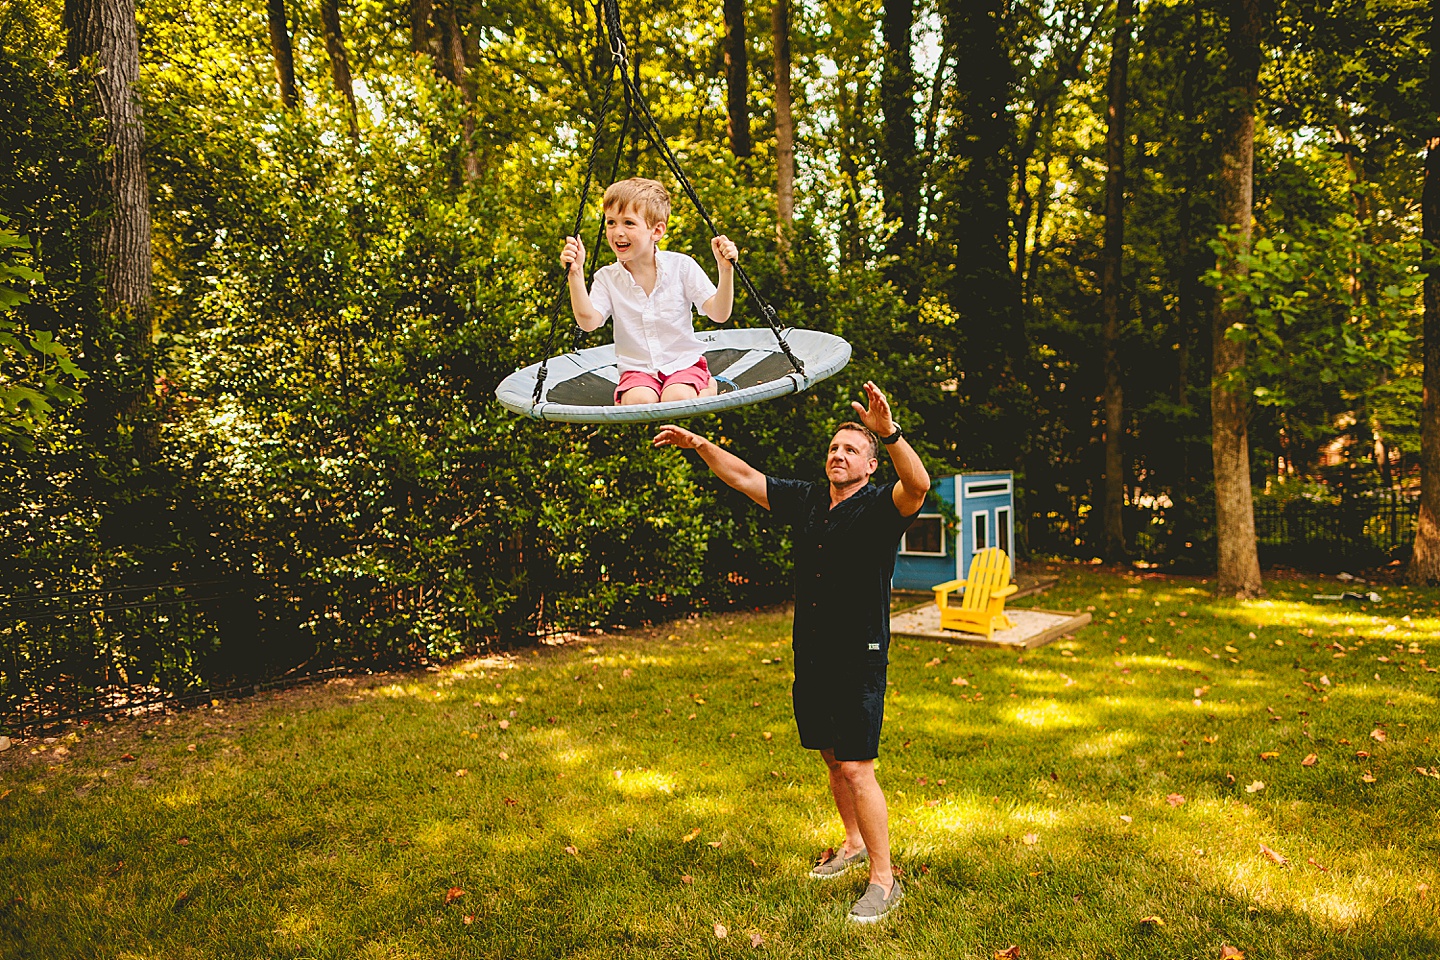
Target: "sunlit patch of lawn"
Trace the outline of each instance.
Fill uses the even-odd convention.
[[[774,956],[988,957],[1014,943],[1025,957],[1218,957],[1223,943],[1258,957],[1433,957],[1440,954],[1436,870],[1440,833],[1436,707],[1440,678],[1427,661],[1440,629],[1440,592],[1379,587],[1384,602],[1361,607],[1310,600],[1342,589],[1334,581],[1274,580],[1261,601],[1215,601],[1205,583],[1060,566],[1061,582],[1034,604],[1092,611],[1096,622],[1069,638],[1027,654],[897,638],[880,772],[891,803],[893,840],[910,896],[895,918],[874,929],[853,929],[844,916],[864,877],[817,884],[804,876],[815,853],[841,840],[819,760],[798,748],[789,710],[788,612],[719,615],[420,674],[339,683],[147,720],[98,724],[50,744],[23,743],[0,758],[0,957],[607,957]]]

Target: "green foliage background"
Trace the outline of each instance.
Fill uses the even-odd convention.
[[[106,648],[110,666],[169,686],[361,658],[416,659],[560,628],[645,620],[676,609],[776,601],[787,594],[788,547],[762,514],[676,452],[651,450],[644,428],[541,425],[506,415],[492,400],[496,382],[539,356],[550,328],[560,237],[575,214],[582,160],[608,65],[592,5],[568,2],[459,4],[472,106],[427,53],[412,53],[408,3],[366,0],[341,6],[360,110],[357,142],[332,84],[316,6],[290,3],[300,110],[280,109],[262,4],[141,0],[138,10],[154,240],[157,371],[153,388],[107,327],[83,244],[95,215],[81,202],[101,154],[65,63],[59,0],[12,0],[0,18],[0,208],[45,279],[12,314],[28,330],[51,332],[87,374],[79,403],[0,448],[0,594],[39,595],[102,585],[220,579],[245,585],[244,629],[216,630],[217,613],[180,613]],[[783,269],[777,246],[769,5],[748,5],[753,157],[737,158],[727,149],[720,6],[687,0],[635,0],[623,4],[634,64],[657,118],[722,230],[741,241],[743,262],[787,324],[837,332],[855,349],[850,368],[809,393],[694,424],[771,474],[816,477],[824,441],[865,378],[880,382],[934,470],[1015,469],[1030,549],[1086,551],[1101,472],[1098,278],[1109,8],[1080,0],[1010,5],[993,17],[956,3],[916,5],[919,247],[896,255],[877,180],[881,3],[865,0],[795,6],[793,47],[798,149],[797,221]],[[1214,295],[1245,295],[1254,306],[1252,367],[1256,485],[1281,479],[1278,457],[1308,470],[1339,437],[1357,459],[1380,438],[1400,452],[1399,484],[1417,452],[1420,74],[1428,10],[1419,0],[1281,6],[1263,77],[1256,192],[1257,246],[1247,290],[1217,292],[1200,281],[1213,264],[1215,135],[1222,113],[1224,14],[1204,4],[1164,0],[1143,8],[1132,59],[1123,359],[1135,525],[1146,530],[1166,497],[1165,534],[1141,539],[1151,558],[1201,566],[1209,560],[1208,311]],[[82,687],[102,630],[71,625],[30,631],[29,663],[71,663],[48,678]],[[668,246],[709,259],[704,226],[677,194]],[[138,381],[146,403],[114,425],[91,417],[102,390]],[[607,170],[666,178],[653,151],[628,141]],[[1022,184],[1036,211],[1025,251],[1013,250]],[[147,422],[158,432],[158,456],[141,456],[134,437]],[[482,173],[462,177],[467,151]]]

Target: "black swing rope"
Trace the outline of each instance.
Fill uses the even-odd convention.
[[[595,139],[586,165],[580,203],[571,235],[578,236],[583,220],[593,176],[595,163],[601,149],[603,123],[608,112],[617,72],[622,82],[625,110],[611,173],[612,183],[618,172],[626,134],[632,117],[637,119],[639,128],[651,142],[711,233],[712,238],[720,235],[709,213],[665,138],[639,89],[638,77],[632,78],[627,70],[628,57],[617,0],[601,0],[612,59],[610,76],[595,123]],[[792,351],[779,324],[776,310],[759,292],[736,259],[732,259],[733,268],[760,315],[771,329],[781,350],[797,373],[804,374],[804,364]],[[568,286],[568,274],[551,306],[551,327],[537,379],[532,402],[539,404],[548,371],[548,360],[553,348],[557,312]],[[602,219],[592,257],[591,270],[598,257],[604,227]]]

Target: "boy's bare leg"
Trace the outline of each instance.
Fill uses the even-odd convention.
[[[716,380],[712,377],[708,386],[700,391],[698,395],[702,397],[716,396],[718,392],[718,386]]]
[[[646,404],[659,402],[660,398],[652,388],[642,386],[631,388],[621,395],[619,403],[625,405]]]
[[[693,399],[698,395],[695,388],[688,384],[677,383],[665,386],[659,399],[665,402]]]

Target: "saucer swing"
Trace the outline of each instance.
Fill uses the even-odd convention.
[[[539,420],[590,423],[674,420],[743,406],[802,391],[845,367],[852,351],[847,341],[830,333],[780,327],[775,309],[760,294],[737,262],[734,271],[768,329],[717,329],[696,332],[712,374],[729,388],[715,396],[649,404],[617,405],[613,398],[619,375],[613,343],[552,355],[560,308],[568,290],[563,280],[550,307],[551,324],[543,360],[509,374],[496,389],[496,398],[508,410]],[[614,182],[631,120],[653,145],[711,233],[720,235],[641,95],[637,77],[631,77],[617,0],[603,0],[605,27],[612,55],[611,71],[595,124],[596,133],[585,169],[579,207],[571,235],[579,236],[617,78],[622,85],[624,113],[610,173]],[[587,278],[593,275],[603,238],[603,220],[586,269]]]

